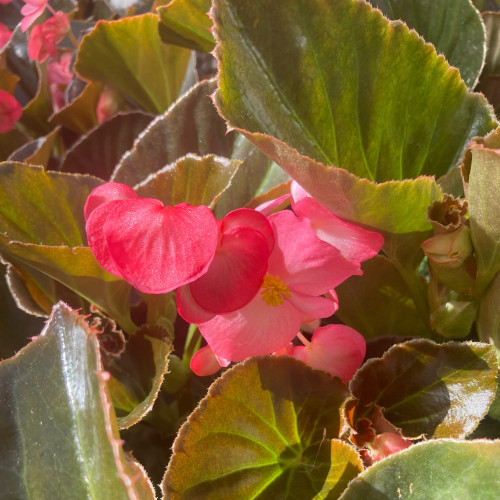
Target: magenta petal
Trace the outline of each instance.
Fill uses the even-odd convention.
[[[107,217],[117,205],[123,202],[123,200],[116,200],[98,206],[94,209],[89,214],[86,224],[86,229],[88,244],[100,266],[113,275],[123,278],[121,271],[114,261],[110,254],[103,230]]]
[[[298,217],[290,211],[284,211],[273,214],[269,218],[275,230],[276,242],[274,250],[269,259],[269,273],[275,276],[279,276],[291,289],[310,295],[320,295],[335,287],[352,275],[361,275],[362,273],[358,265],[342,257],[337,249],[319,239],[316,235],[307,219]]]
[[[208,208],[204,206],[194,207],[184,204],[164,207],[160,201],[152,199],[132,198],[120,202],[108,215],[103,230],[110,255],[126,280],[143,293],[165,293],[195,280],[206,271],[214,255],[217,244],[218,234],[217,222]]]
[[[320,369],[340,378],[346,383],[348,383],[362,363],[366,352],[366,343],[363,337],[355,330],[345,325],[328,325],[316,329],[312,337],[310,345],[303,347],[294,347],[293,356],[303,361],[310,366],[316,369]]]
[[[214,317],[214,314],[203,309],[197,303],[192,297],[189,284],[177,289],[176,294],[177,311],[183,319],[190,323],[198,324],[199,323],[208,321]]]
[[[87,220],[90,214],[94,209],[103,204],[111,201],[138,197],[137,193],[129,186],[121,183],[106,183],[94,188],[88,197],[85,204],[84,211],[85,219]]]
[[[263,278],[266,273],[269,253],[267,241],[261,233],[249,227],[237,226],[224,231],[212,262],[206,273],[190,285],[190,290],[193,298],[202,308],[214,313],[227,313],[239,309],[248,303],[255,295],[259,289]]]
[[[198,325],[200,331],[216,355],[230,361],[240,361],[248,357],[268,354],[280,350],[295,337],[300,328],[302,313],[295,308],[292,304],[285,300],[282,305],[274,307],[266,304],[259,294],[248,304],[243,308],[235,312],[218,316],[207,322]]]
[[[298,216],[308,218],[311,222],[313,228],[319,239],[328,243],[338,249],[344,257],[355,262],[362,262],[378,254],[384,243],[384,239],[382,235],[376,232],[366,230],[360,227],[342,220],[330,212],[322,206],[314,199],[310,197],[306,197],[293,205],[293,210]]]
[[[233,211],[226,215],[222,221],[221,227],[221,231],[225,232],[234,227],[239,226],[244,226],[252,228],[261,233],[268,243],[269,253],[271,253],[274,247],[275,239],[273,229],[267,217],[255,210],[245,208],[241,208]]]

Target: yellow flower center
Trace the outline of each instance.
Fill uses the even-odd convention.
[[[290,291],[287,285],[280,280],[279,276],[274,276],[267,274],[264,278],[261,287],[261,292],[262,298],[266,304],[275,307],[283,304],[285,299],[291,297]]]

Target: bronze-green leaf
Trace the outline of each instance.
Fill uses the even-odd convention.
[[[84,37],[79,48],[75,69],[84,79],[100,81],[119,90],[132,99],[147,112],[158,114],[163,112],[177,99],[188,63],[189,51],[180,47],[164,44],[160,39],[158,31],[159,17],[151,13],[137,16],[128,17],[115,21],[100,21],[90,33]]]
[[[211,386],[209,392],[181,429],[173,447],[174,452],[163,481],[163,492],[170,500],[196,498],[225,500],[240,498],[279,498],[300,499],[311,498],[322,490],[331,467],[331,450],[327,440],[338,437],[341,426],[339,408],[346,395],[345,388],[339,380],[319,371],[315,371],[289,357],[251,358],[229,370]],[[352,459],[345,458],[346,468]]]
[[[433,44],[438,52],[446,57],[450,65],[459,69],[463,80],[470,89],[474,88],[483,64],[485,53],[485,33],[479,13],[473,6],[469,0],[373,0],[369,0],[372,5],[380,9],[384,15],[390,19],[404,21],[409,27],[414,29],[428,42]]]
[[[461,499],[495,500],[500,490],[500,481],[497,472],[500,467],[500,441],[479,440],[475,441],[463,441],[447,439],[441,439],[416,444],[404,451],[391,456],[368,468],[351,482],[340,500],[358,500],[362,499],[379,500],[394,500],[409,499],[413,500],[448,499],[452,498]]]
[[[290,0],[285,4],[271,0],[257,0],[251,3],[240,0],[214,0],[213,14],[219,64],[219,87],[217,98],[219,110],[232,126],[249,131],[249,137],[256,133],[268,134],[321,163],[345,168],[359,176],[378,182],[414,178],[420,175],[441,175],[457,163],[470,137],[483,135],[496,126],[493,111],[482,95],[469,93],[457,70],[453,68],[414,32],[402,23],[391,23],[367,3],[354,0],[327,2],[316,0]],[[276,162],[296,178],[296,167]]]
[[[55,308],[43,332],[15,356],[0,363],[0,430],[3,437],[0,444],[0,479],[3,497],[34,499],[75,498],[154,499],[153,487],[139,466],[129,459],[121,448],[114,414],[111,410],[95,334],[85,323],[84,319],[61,302]]]
[[[427,340],[414,340],[401,344],[397,344],[384,354],[382,358],[372,359],[362,366],[350,383],[351,393],[358,399],[359,419],[375,405],[382,407],[385,418],[401,430],[404,436],[415,438],[424,435],[428,437],[464,437],[472,432],[486,413],[495,395],[497,366],[496,355],[494,347],[484,344],[470,342],[451,342],[443,344],[436,344]]]
[[[211,5],[211,0],[173,0],[165,6],[159,7],[157,11],[160,17],[161,23],[159,28],[161,37],[163,41],[186,47],[190,49],[210,52],[215,47],[215,41],[209,29],[213,26],[207,13]]]

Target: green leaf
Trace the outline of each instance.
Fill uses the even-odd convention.
[[[132,99],[147,112],[158,114],[163,112],[177,99],[188,63],[189,51],[175,46],[163,44],[158,33],[158,16],[151,14],[145,14],[112,21],[100,21],[90,33],[84,37],[80,45],[75,65],[75,69],[83,79],[100,81],[119,90]]]
[[[218,114],[209,96],[216,88],[215,80],[200,82],[178,100],[168,111],[151,123],[138,139],[131,150],[120,161],[111,179],[115,182],[120,182],[133,186],[143,181],[150,175],[190,153],[200,156],[211,154],[230,158],[233,144],[233,134],[226,134],[226,127],[225,123]]]
[[[457,70],[453,68],[414,32],[402,23],[391,23],[364,1],[342,0],[327,3],[319,0],[291,0],[284,4],[270,0],[256,0],[250,5],[242,0],[214,1],[213,13],[219,65],[217,101],[219,110],[232,126],[249,132],[248,136],[253,139],[257,133],[268,134],[321,163],[345,168],[357,175],[377,182],[415,178],[420,175],[441,175],[457,163],[468,141],[475,135],[484,135],[496,125],[492,110],[482,95],[469,93]],[[286,162],[276,161],[296,179],[298,168]]]
[[[115,167],[122,155],[132,147],[136,138],[151,121],[154,116],[141,112],[132,112],[117,114],[82,137],[67,151],[59,171],[89,174],[105,180],[109,179]]]
[[[415,29],[426,41],[433,44],[437,52],[444,55],[451,66],[458,68],[468,88],[474,88],[483,64],[485,53],[485,34],[480,15],[469,0],[425,0],[369,0],[372,5],[380,9],[384,15],[390,19],[403,21],[411,28]]]
[[[500,75],[500,13],[496,12],[485,12],[482,16],[486,29],[486,42],[487,50],[485,64],[483,71],[482,76],[489,75]]]
[[[160,199],[166,205],[175,205],[179,203],[187,203],[194,206],[199,205],[206,205],[212,208],[221,194],[231,181],[241,162],[237,160],[231,160],[211,155],[200,157],[193,155],[187,155],[157,172],[135,188],[140,196]]]
[[[93,177],[55,172],[46,172],[43,168],[17,163],[2,163],[0,167],[0,177],[2,188],[0,192],[0,249],[10,261],[29,266],[55,279],[102,309],[117,321],[126,331],[133,331],[135,327],[129,318],[129,298],[131,287],[124,281],[106,272],[99,266],[86,242],[83,208],[90,191],[103,182]]]
[[[239,159],[243,161],[231,182],[231,184],[221,197],[216,206],[215,213],[218,218],[222,218],[228,213],[247,204],[255,198],[265,193],[272,188],[282,183],[287,182],[290,178],[282,169],[268,158],[241,134],[236,136],[232,156],[233,159]]]
[[[95,332],[90,331],[83,318],[60,302],[55,308],[43,332],[14,357],[0,363],[0,431],[3,437],[0,446],[0,481],[4,498],[48,499],[59,498],[111,498],[115,499],[154,498],[153,488],[142,470],[123,453],[119,440],[114,414],[110,412],[109,396],[105,385]]]
[[[498,273],[480,300],[479,307],[479,312],[476,324],[479,338],[483,342],[493,344],[496,349],[497,357],[500,361],[500,312],[499,308],[500,300],[500,273]]]
[[[211,0],[174,0],[166,5],[157,9],[161,21],[160,28],[160,35],[163,41],[167,43],[171,43],[195,50],[209,52],[214,49],[215,43],[213,36],[209,30],[212,25],[211,21],[207,14],[211,4]]]
[[[363,276],[359,277],[353,276],[336,288],[339,300],[340,308],[336,315],[345,323],[355,329],[368,339],[388,335],[429,337],[430,333],[429,329],[423,321],[412,299],[411,293],[394,264],[383,256],[376,256],[362,264]]]
[[[345,442],[340,440],[332,439],[330,443],[331,447],[331,464],[329,473],[322,489],[312,500],[332,499],[337,498],[345,489],[350,480],[357,476],[363,469],[363,464],[357,451],[351,446]]]
[[[331,450],[324,440],[338,437],[341,427],[339,408],[346,395],[345,387],[339,380],[319,371],[315,371],[289,357],[265,357],[250,359],[230,369],[210,387],[209,392],[181,429],[173,447],[174,452],[163,481],[164,495],[173,500],[181,498],[231,499],[238,498],[311,498],[322,490],[331,466]],[[348,469],[352,458],[346,458],[345,464]]]
[[[350,384],[352,395],[359,400],[357,404],[361,412],[359,419],[376,405],[382,407],[384,416],[391,423],[402,430],[404,436],[414,438],[423,435],[430,437],[463,437],[471,433],[488,410],[496,391],[496,380],[497,364],[494,349],[488,345],[470,342],[451,342],[439,345],[427,340],[414,340],[396,345],[387,351],[382,358],[369,360],[360,368]]]
[[[500,441],[464,441],[441,439],[416,444],[404,451],[391,456],[370,467],[351,482],[340,500],[372,499],[377,500],[399,500],[403,499],[420,500],[470,499],[495,500],[500,490],[500,478],[495,472],[500,466]]]
[[[142,419],[151,409],[161,388],[163,380],[168,368],[168,356],[173,349],[167,337],[161,339],[147,335],[148,331],[153,332],[154,327],[146,326],[131,335],[127,341],[125,351],[117,357],[105,361],[105,369],[110,372],[111,376],[108,386],[114,406],[117,411],[119,428],[124,429],[133,425]]]
[[[478,266],[476,288],[478,293],[486,288],[500,268],[500,208],[498,204],[498,194],[500,190],[500,151],[489,149],[479,145],[470,149],[472,157],[471,167],[468,182],[468,192],[467,196],[469,209],[469,217],[472,241]]]

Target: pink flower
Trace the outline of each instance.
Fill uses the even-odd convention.
[[[24,33],[32,24],[43,12],[48,5],[48,0],[24,0],[26,5],[22,6],[21,13],[24,17],[21,22],[21,29]]]
[[[0,0],[0,4],[4,4],[5,5],[10,3],[14,0]]]
[[[251,283],[251,294],[241,286],[241,292],[247,297],[252,295],[251,300],[239,309],[226,313],[214,314],[200,308],[189,287],[184,287],[177,292],[178,312],[188,321],[197,323],[201,333],[216,355],[229,361],[239,361],[251,356],[260,355],[278,351],[293,339],[298,332],[303,319],[330,317],[336,307],[333,301],[318,295],[326,293],[353,274],[362,274],[358,266],[343,258],[338,250],[317,238],[308,220],[295,216],[291,211],[282,211],[268,217],[274,231],[275,245],[269,257],[267,269],[258,289],[254,292],[255,281]]]
[[[306,345],[293,347],[290,355],[302,361],[313,368],[322,370],[340,378],[347,384],[361,365],[364,359],[366,351],[366,343],[362,335],[355,330],[347,326],[335,324],[337,325],[328,325],[317,328],[314,332],[310,342],[305,339],[302,334],[298,335],[300,340]]]
[[[95,188],[89,196],[85,208],[86,226],[89,245],[100,265],[109,272],[126,280],[141,292],[154,294],[166,293],[195,280],[205,273],[214,257],[218,238],[217,222],[208,208],[204,206],[194,207],[184,203],[173,206],[164,206],[159,200],[139,197],[130,187],[122,184],[108,183]]]
[[[378,435],[370,445],[372,458],[375,462],[380,460],[399,451],[406,449],[412,445],[412,441],[403,438],[400,434],[389,432],[385,432]]]
[[[54,16],[48,19],[45,23],[34,26],[30,33],[28,44],[28,55],[31,60],[37,60],[42,63],[50,56],[57,56],[57,44],[64,39],[70,28],[69,18],[64,12],[57,11]]]
[[[230,361],[224,359],[216,356],[210,348],[209,346],[204,346],[195,353],[191,360],[190,365],[191,370],[198,376],[206,376],[211,375],[219,371],[221,368],[229,365]]]
[[[109,88],[104,88],[100,94],[96,108],[96,115],[98,123],[101,124],[116,113],[120,109],[121,98],[119,94],[113,89]]]
[[[2,23],[0,23],[0,49],[6,45],[9,41],[11,37],[12,33],[6,25]]]
[[[53,107],[53,111],[56,112],[60,110],[65,104],[64,92],[68,84],[72,81],[73,75],[70,70],[70,66],[72,57],[72,52],[65,52],[56,60],[50,61],[47,66],[48,70],[48,77],[49,85],[52,97]]]
[[[0,89],[0,133],[6,133],[13,129],[15,123],[22,115],[22,109],[20,105],[16,99],[10,94],[4,90]]]
[[[360,227],[342,220],[327,210],[313,198],[296,182],[292,181],[291,187],[292,203],[292,209],[299,216],[308,218],[311,222],[313,228],[318,238],[330,244],[339,249],[344,257],[354,262],[360,263],[377,255],[384,243],[384,239],[382,235],[376,232],[366,230]]]

